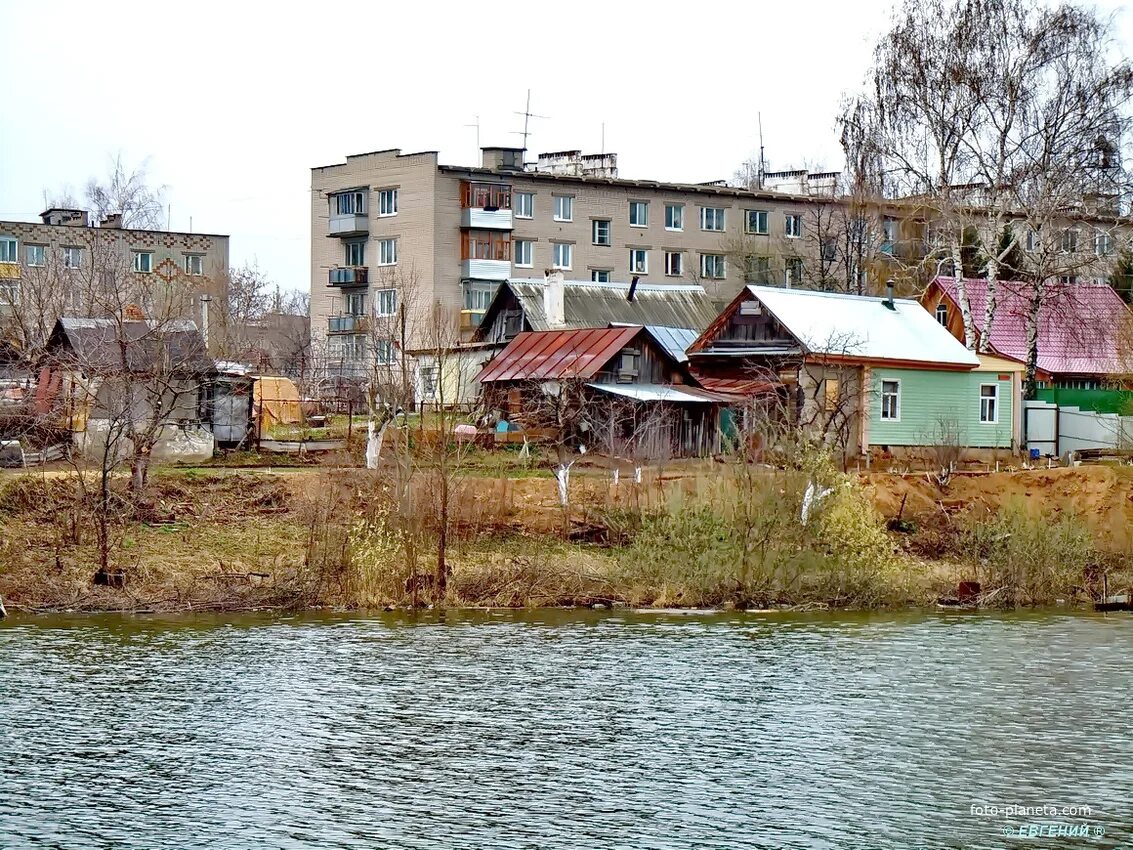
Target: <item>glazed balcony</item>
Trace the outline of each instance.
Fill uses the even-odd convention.
[[[368,281],[368,267],[362,266],[355,267],[337,267],[329,270],[329,278],[328,282],[330,286],[357,286],[366,285]]]
[[[462,185],[462,198],[461,227],[500,230],[511,230],[513,226],[512,204],[512,189],[510,185],[505,184],[464,181]]]
[[[509,235],[490,231],[469,231],[462,234],[461,251],[461,276],[467,279],[492,280],[506,280],[511,274],[511,240]]]

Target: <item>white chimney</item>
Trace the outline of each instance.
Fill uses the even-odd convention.
[[[544,309],[547,320],[548,326],[552,328],[559,328],[565,326],[564,285],[564,277],[561,271],[557,270],[545,271],[544,304]]]

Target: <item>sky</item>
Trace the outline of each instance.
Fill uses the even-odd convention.
[[[272,282],[289,289],[309,288],[310,167],[342,162],[347,154],[384,149],[437,150],[443,164],[478,164],[477,121],[480,145],[519,146],[528,89],[531,107],[529,152],[603,148],[616,153],[622,177],[695,182],[726,178],[758,151],[760,117],[767,161],[775,169],[841,167],[835,120],[842,97],[861,85],[875,41],[891,20],[891,0],[657,3],[575,0],[569,4],[409,2],[268,3],[201,0],[191,3],[0,0],[7,37],[0,55],[0,79],[8,80],[0,122],[0,220],[35,220],[48,194],[69,188],[78,196],[89,178],[106,174],[115,156],[147,169],[151,183],[163,187],[172,229],[231,235],[231,264],[256,263]],[[1101,0],[1098,10],[1115,15],[1123,53],[1133,48],[1133,12],[1123,12],[1121,0]]]

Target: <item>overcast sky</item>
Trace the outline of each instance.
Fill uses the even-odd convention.
[[[0,76],[6,83],[0,124],[0,219],[34,220],[43,207],[44,191],[69,187],[78,195],[89,176],[104,174],[116,152],[133,164],[147,163],[152,182],[164,186],[174,228],[231,235],[232,264],[255,262],[282,287],[309,287],[309,167],[342,161],[346,154],[389,148],[438,151],[444,163],[476,164],[476,116],[482,145],[519,145],[527,88],[533,113],[530,152],[575,149],[598,153],[605,123],[605,150],[617,152],[624,177],[698,182],[727,177],[758,148],[759,113],[768,160],[774,167],[841,166],[834,121],[841,96],[861,82],[874,41],[890,19],[890,0],[661,3],[574,0],[569,4],[384,2],[258,3],[49,2],[1,0],[5,14]],[[1129,12],[1118,14],[1119,33],[1126,52],[1133,43],[1133,23]],[[1122,9],[1120,0],[1099,3],[1106,13]]]

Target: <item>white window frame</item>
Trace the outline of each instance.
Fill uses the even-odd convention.
[[[648,249],[640,248],[631,248],[629,256],[629,271],[631,275],[648,275]],[[643,261],[639,269],[635,262],[635,254],[640,254]]]
[[[1113,242],[1110,232],[1103,230],[1098,230],[1095,234],[1095,256],[1104,257],[1112,255],[1113,251]]]
[[[374,347],[374,359],[376,364],[383,365],[388,365],[395,362],[393,341],[390,339],[376,339]]]
[[[396,237],[379,240],[379,266],[393,266],[397,265],[398,241]]]
[[[1068,227],[1063,231],[1061,245],[1061,253],[1067,254],[1076,253],[1080,250],[1080,234],[1077,227]]]
[[[335,216],[357,215],[365,215],[366,211],[365,192],[361,190],[353,190],[333,193],[334,213]],[[344,198],[350,198],[351,202],[347,204],[341,203]],[[345,206],[346,211],[343,211]]]
[[[153,272],[153,259],[154,255],[152,251],[142,251],[138,250],[133,252],[133,271],[137,273],[142,273],[147,274]],[[144,262],[143,257],[147,259]]]
[[[665,229],[668,231],[679,232],[683,232],[683,218],[684,204],[665,204]]]
[[[365,266],[365,250],[366,244],[364,240],[353,240],[345,242],[345,265],[349,267],[360,267]],[[353,257],[351,252],[358,248],[361,252],[357,257]],[[354,262],[355,258],[359,262]]]
[[[609,219],[592,219],[592,244],[599,246],[608,247],[612,245],[612,221]],[[599,241],[599,225],[605,225],[605,241]]]
[[[727,265],[725,256],[721,254],[705,253],[700,254],[701,262],[701,277],[713,280],[722,280],[727,278]],[[711,260],[711,270],[709,267],[709,260]]]
[[[801,238],[803,230],[802,213],[786,213],[785,217],[784,234],[786,238]]]
[[[553,195],[553,220],[559,222],[573,222],[573,203],[574,197],[569,195]]]
[[[880,398],[879,417],[882,422],[901,422],[901,379],[882,379],[880,389]],[[895,400],[895,415],[891,416],[885,416],[885,399],[890,394]],[[885,388],[886,384],[893,384],[897,387],[895,393],[886,393]]]
[[[751,235],[769,235],[769,211],[760,209],[745,209],[744,222],[745,233]],[[753,213],[756,217],[756,227],[752,229],[752,217]],[[762,228],[758,227],[762,222]]]
[[[534,207],[534,193],[526,192],[516,192],[513,197],[514,217],[522,219],[532,219]]]
[[[629,226],[637,228],[647,228],[649,216],[649,201],[630,200],[629,203]],[[635,215],[635,210],[640,210],[642,214],[636,223],[634,219]]]
[[[82,248],[74,246],[65,246],[63,249],[63,267],[67,269],[77,269],[81,268],[82,262]]]
[[[552,268],[556,269],[569,270],[572,268],[573,253],[573,243],[563,242],[552,242]]]
[[[799,285],[803,282],[803,276],[805,265],[801,257],[789,257],[784,259],[784,285],[788,288]]]
[[[980,383],[979,412],[979,422],[982,424],[989,424],[994,425],[999,424],[999,383]],[[986,418],[985,409],[985,402],[991,402],[993,418]],[[984,396],[984,388],[993,388],[994,394],[990,396]]]
[[[1039,233],[1033,229],[1028,228],[1025,237],[1024,250],[1028,252],[1033,252],[1037,250],[1039,246]]]
[[[19,241],[16,237],[6,236],[0,236],[0,246],[3,246],[0,250],[0,263],[9,264],[19,264]]]
[[[938,323],[947,328],[948,318],[948,305],[942,302],[935,308],[934,314]]]
[[[184,254],[184,268],[186,276],[203,276],[203,254]]]
[[[25,244],[25,252],[26,266],[34,268],[42,267],[46,266],[47,248],[45,244]],[[34,261],[32,251],[38,251],[38,262]]]
[[[700,227],[702,231],[711,232],[726,232],[726,208],[701,206],[700,211]],[[713,226],[709,226],[710,220]]]
[[[612,270],[608,269],[593,269],[591,272],[591,278],[592,282],[601,283],[609,283],[612,278]]]
[[[515,239],[514,262],[515,267],[529,268],[533,267],[534,247],[534,240]]]
[[[675,277],[680,277],[683,273],[683,252],[679,251],[665,251],[665,272],[666,276]],[[673,260],[675,259],[675,269]]]
[[[373,294],[373,301],[374,315],[377,317],[390,317],[395,315],[397,310],[397,290],[393,288],[376,289]]]
[[[378,194],[379,204],[378,217],[389,217],[396,216],[398,212],[399,192],[398,188],[386,188],[379,190]]]

